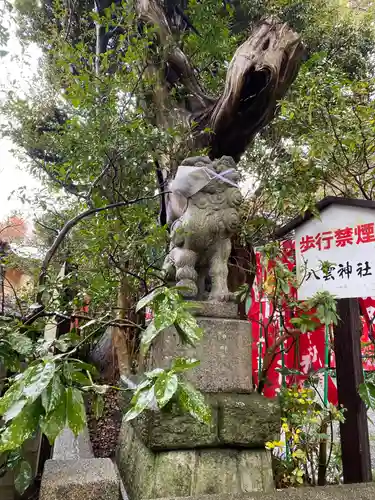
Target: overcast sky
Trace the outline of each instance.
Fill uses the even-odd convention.
[[[0,220],[6,219],[9,214],[15,211],[21,211],[31,218],[30,208],[21,203],[16,194],[11,193],[24,185],[30,193],[38,187],[39,183],[30,175],[26,172],[25,167],[21,165],[19,161],[10,151],[15,147],[10,140],[0,138]],[[0,90],[1,88],[0,100],[4,96],[3,92],[15,86],[17,88],[27,90],[31,78],[35,73],[37,67],[40,54],[36,46],[30,47],[26,54],[22,54],[22,49],[16,38],[14,31],[14,26],[9,25],[11,35],[7,48],[8,54],[4,57],[0,58]],[[1,125],[1,115],[0,117],[0,127]]]

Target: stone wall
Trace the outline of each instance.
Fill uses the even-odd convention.
[[[364,484],[360,484],[320,487],[311,488],[313,487],[290,488],[269,494],[256,492],[248,494],[237,494],[227,495],[229,494],[210,495],[209,500],[374,500],[375,496],[375,483],[368,483]],[[192,497],[178,498],[178,500],[208,500],[208,497],[199,495]],[[177,498],[169,497],[168,500],[177,500]]]
[[[196,312],[198,324],[204,331],[203,340],[195,347],[182,345],[174,328],[168,328],[158,335],[143,366],[145,372],[159,367],[168,369],[176,356],[199,359],[201,364],[183,375],[203,394],[212,411],[212,425],[202,424],[174,404],[170,404],[167,410],[144,413],[130,423],[123,421],[118,444],[117,463],[130,500],[141,500],[192,495],[230,494],[254,491],[272,491],[274,487],[270,454],[265,448],[265,442],[278,438],[280,427],[280,409],[278,403],[253,392],[251,357],[251,332],[249,323],[238,319],[236,303],[200,302]]]

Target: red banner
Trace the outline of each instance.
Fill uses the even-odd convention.
[[[322,325],[314,331],[300,334],[297,339],[289,337],[277,348],[267,371],[266,381],[263,393],[267,397],[275,397],[279,391],[283,381],[283,374],[278,370],[284,368],[304,373],[284,375],[285,384],[302,384],[310,372],[319,370],[325,367],[325,329]],[[252,302],[248,315],[252,328],[253,343],[252,348],[253,378],[255,386],[259,384],[259,377],[269,353],[266,357],[267,350],[283,338],[283,330],[280,318],[272,309],[272,305],[261,291],[265,287],[273,287],[269,272],[272,267],[271,263],[267,269],[262,268],[258,252],[255,257],[257,265],[254,286],[251,292]],[[363,364],[365,370],[375,370],[374,331],[373,321],[375,310],[375,299],[369,297],[364,299],[359,299],[362,316],[363,333],[361,339],[362,344]],[[282,243],[283,252],[282,261],[291,271],[294,267],[295,263],[294,241],[286,241]],[[337,404],[337,392],[334,380],[329,376],[328,381],[328,399],[332,404]],[[297,314],[285,306],[282,316],[287,329],[291,327],[290,320],[293,314]],[[333,349],[331,349],[329,368],[335,368]],[[296,298],[296,290],[291,288],[290,293],[292,297]],[[319,374],[323,380],[323,371]]]

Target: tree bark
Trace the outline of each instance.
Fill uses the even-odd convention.
[[[158,0],[137,0],[136,9],[141,21],[157,28],[159,43],[165,50],[164,67],[158,70],[172,69],[174,71],[164,71],[166,92],[178,84],[184,86],[188,97],[181,109],[180,117],[187,118],[193,129],[193,142],[191,146],[192,152],[203,147],[208,148],[212,159],[227,155],[238,161],[256,134],[273,119],[278,100],[282,99],[297,75],[304,53],[304,49],[299,36],[286,25],[271,17],[260,22],[251,35],[236,51],[229,66],[224,89],[220,97],[216,99],[206,94],[195,75],[194,69],[185,54],[172,40],[172,29],[170,21]],[[170,117],[164,121],[171,123]]]

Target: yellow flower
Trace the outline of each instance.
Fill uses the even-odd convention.
[[[289,427],[287,423],[283,423],[282,426],[282,430],[285,430],[283,431],[287,432],[289,431]]]
[[[275,441],[274,443],[275,447],[283,447],[285,443],[282,441]]]
[[[266,449],[270,449],[268,450],[275,448],[275,444],[272,442],[266,442],[265,445]]]

